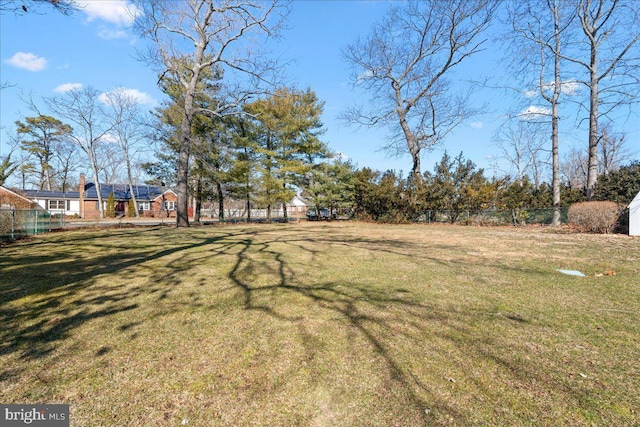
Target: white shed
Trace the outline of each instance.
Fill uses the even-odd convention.
[[[629,236],[640,236],[640,191],[632,201],[629,206]]]

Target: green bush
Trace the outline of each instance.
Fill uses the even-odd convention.
[[[112,191],[109,195],[107,202],[106,208],[105,217],[110,218],[115,217],[115,199],[114,194]]]
[[[606,234],[614,232],[619,222],[623,209],[620,205],[609,201],[594,201],[590,202],[585,202],[574,204],[569,208],[568,215],[568,221],[570,225],[583,232]]]
[[[127,207],[127,216],[130,217],[136,217],[136,209],[133,199],[129,199],[129,201]]]

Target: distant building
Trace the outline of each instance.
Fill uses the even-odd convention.
[[[78,191],[63,192],[59,191],[33,190],[23,190],[22,194],[42,208],[48,211],[53,215],[57,214],[90,219],[98,219],[100,210],[97,190],[94,183],[85,183],[85,176],[81,175]],[[137,204],[137,208],[141,215],[145,217],[175,216],[177,196],[173,190],[165,187],[149,185],[133,185],[133,191]],[[101,184],[101,194],[103,202],[103,210],[106,210],[106,204],[110,194],[114,194],[116,204],[115,208],[117,214],[122,215],[126,214],[129,201],[132,197],[130,188],[128,184]]]
[[[35,209],[38,205],[34,201],[17,192],[4,187],[0,186],[0,209]]]
[[[634,236],[640,236],[640,191],[632,201],[629,206],[629,235]]]

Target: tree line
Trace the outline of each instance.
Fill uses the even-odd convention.
[[[364,103],[345,110],[341,118],[348,124],[382,128],[391,131],[387,148],[392,154],[408,154],[413,162],[407,179],[392,171],[378,172],[337,161],[322,139],[322,103],[311,89],[301,90],[282,83],[281,66],[265,53],[270,40],[280,37],[291,4],[278,1],[241,1],[187,0],[171,4],[158,0],[141,1],[134,29],[149,42],[143,58],[158,73],[158,82],[168,100],[147,120],[137,104],[116,90],[98,103],[99,93],[93,89],[77,90],[45,101],[56,118],[39,114],[18,123],[18,134],[31,138],[21,143],[32,161],[22,165],[22,175],[37,174],[40,186],[50,187],[54,176],[64,183],[65,158],[63,141],[70,141],[88,159],[98,191],[106,166],[100,162],[118,152],[126,165],[128,182],[133,184],[137,142],[150,139],[162,144],[154,161],[144,163],[143,170],[158,181],[172,185],[178,193],[177,226],[189,226],[188,201],[194,198],[197,221],[203,201],[233,198],[267,207],[282,206],[298,191],[322,207],[350,203],[355,212],[379,219],[384,211],[410,217],[426,208],[469,209],[547,204],[555,209],[553,224],[559,223],[559,207],[578,199],[578,187],[587,201],[600,197],[597,178],[617,171],[624,161],[624,135],[616,135],[615,124],[621,109],[637,103],[640,31],[639,4],[632,0],[526,0],[506,3],[492,0],[414,1],[391,5],[386,16],[372,27],[370,33],[345,47],[343,57],[351,68],[353,86],[363,94]],[[515,177],[487,180],[471,161],[446,154],[433,172],[422,172],[421,158],[479,110],[468,99],[474,88],[454,85],[459,67],[488,48],[491,26],[498,22],[508,29],[500,44],[513,60],[510,70],[523,89],[516,90],[528,107],[509,115],[493,140],[515,169]],[[561,127],[587,121],[587,148],[575,152],[573,167],[565,167],[563,180],[559,155]],[[563,115],[565,105],[578,105],[579,116]],[[542,182],[547,160],[551,170],[550,183]],[[3,174],[16,167],[4,159]]]
[[[489,210],[508,210],[512,212],[514,223],[525,223],[528,210],[552,208],[553,186],[547,182],[533,183],[528,176],[514,177],[487,178],[483,169],[479,168],[461,153],[454,158],[446,152],[432,171],[424,172],[421,180],[415,180],[412,175],[405,177],[393,170],[381,172],[365,168],[354,171],[351,182],[353,215],[357,218],[383,222],[401,222],[424,221],[428,211],[441,211],[451,223],[461,220],[464,213],[476,213]],[[640,162],[635,161],[600,176],[594,192],[594,200],[605,200],[627,205],[640,190]],[[562,182],[561,187],[563,207],[587,200],[584,188],[573,187],[567,182]]]

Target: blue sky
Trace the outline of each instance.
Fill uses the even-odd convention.
[[[70,16],[64,16],[50,9],[43,9],[41,14],[16,15],[5,12],[1,17],[0,42],[0,80],[5,87],[0,94],[0,155],[7,152],[7,133],[12,131],[16,120],[32,115],[20,98],[30,95],[44,108],[40,98],[53,96],[72,87],[91,86],[105,92],[118,87],[127,88],[151,109],[164,98],[156,85],[156,75],[146,65],[136,59],[136,48],[143,44],[127,28],[129,21],[125,8],[130,7],[127,1],[94,0],[83,3],[84,8]],[[347,127],[336,118],[348,105],[362,100],[361,94],[353,92],[349,84],[349,72],[340,50],[367,33],[373,23],[382,17],[391,3],[379,1],[308,1],[298,0],[293,2],[284,37],[276,48],[285,58],[293,60],[287,69],[287,79],[300,88],[310,87],[325,104],[324,124],[327,129],[324,138],[332,150],[343,153],[360,167],[369,167],[379,170],[393,169],[407,172],[411,167],[410,157],[391,158],[381,150],[388,132],[383,129],[360,129]],[[445,148],[454,156],[463,150],[466,157],[487,170],[486,176],[491,176],[492,165],[500,153],[490,142],[506,111],[517,104],[509,94],[499,90],[474,88],[473,99],[479,104],[486,103],[483,113],[468,120],[446,139],[441,147],[423,155],[423,171],[432,170],[434,163],[440,159]],[[503,55],[497,44],[487,44],[488,49],[462,64],[457,77],[460,82],[492,75],[503,83],[508,77],[502,67]],[[640,128],[636,115],[622,126],[633,146],[640,146]],[[568,143],[586,145],[586,139],[573,133]]]

